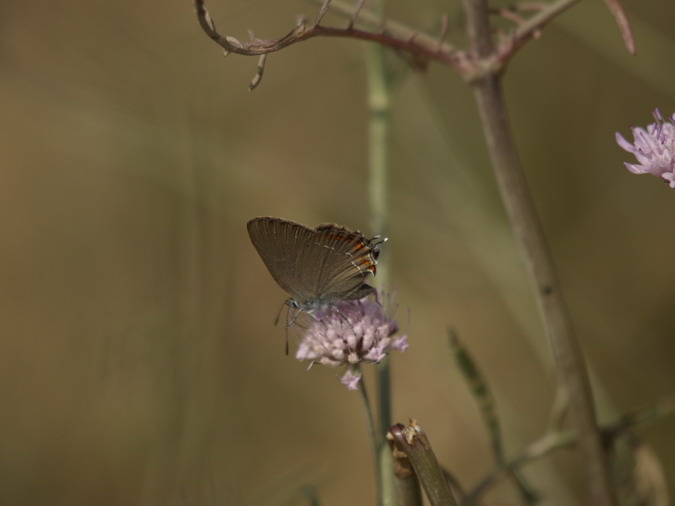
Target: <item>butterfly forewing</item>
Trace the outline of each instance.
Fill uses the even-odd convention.
[[[297,299],[312,297],[314,288],[312,281],[305,276],[298,276],[298,264],[306,259],[306,252],[314,237],[315,231],[300,224],[276,218],[256,218],[249,221],[247,227],[251,241],[274,279],[280,287]]]

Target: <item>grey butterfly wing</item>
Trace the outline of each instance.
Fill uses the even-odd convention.
[[[315,230],[291,221],[268,217],[250,219],[247,225],[248,232],[252,243],[277,284],[295,299],[303,301],[316,298],[316,283],[314,277],[316,270],[304,265],[310,256],[309,252]]]

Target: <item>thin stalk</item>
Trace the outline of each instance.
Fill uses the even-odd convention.
[[[522,453],[510,461],[501,464],[491,472],[468,494],[461,506],[469,506],[477,503],[488,490],[497,484],[500,480],[511,472],[518,469],[535,460],[540,459],[554,450],[575,445],[578,441],[577,431],[565,431],[555,430],[546,434],[536,441],[528,445]],[[640,426],[649,424],[675,414],[675,396],[668,396],[653,402],[634,411],[621,416],[616,420],[602,427],[602,432],[605,438],[612,441],[631,433]]]
[[[473,84],[489,152],[504,204],[531,278],[555,359],[559,385],[568,392],[570,403],[570,419],[578,434],[582,460],[590,492],[590,503],[596,506],[611,506],[616,504],[607,461],[597,424],[589,379],[580,347],[576,338],[557,274],[555,266],[525,180],[512,136],[502,92],[501,77],[494,73],[488,73]],[[475,58],[487,58],[494,50],[486,0],[463,0],[466,10],[470,45]]]
[[[476,486],[467,496],[461,506],[472,506],[480,501],[485,493],[499,482],[499,480],[518,470],[526,464],[534,460],[539,459],[557,449],[573,445],[577,442],[576,434],[572,431],[566,431],[547,434],[527,447],[522,453],[515,458],[507,462],[502,463]]]
[[[485,375],[481,371],[468,350],[460,340],[458,335],[454,330],[450,330],[450,345],[461,373],[471,389],[489,435],[493,452],[498,466],[505,466],[506,458],[502,439],[501,424],[492,391]],[[516,470],[512,470],[511,475],[522,497],[524,504],[531,505],[537,503],[537,495],[527,483],[524,477]]]
[[[368,427],[371,442],[374,461],[374,468],[376,480],[376,484],[377,504],[382,504],[381,496],[380,475],[381,477],[380,464],[380,456],[379,456],[381,441],[383,438],[379,437],[374,418],[371,405],[365,384],[365,378],[362,377],[359,383],[359,388],[364,405],[367,417]]]
[[[367,101],[369,113],[368,140],[369,195],[371,224],[375,233],[386,237],[388,230],[389,203],[388,198],[388,158],[390,99],[390,88],[384,53],[385,48],[378,44],[368,44],[366,48],[367,88]],[[380,445],[379,450],[379,472],[378,483],[380,487],[379,497],[383,506],[396,506],[396,486],[393,473],[393,463],[392,456],[384,437],[392,423],[391,418],[391,371],[389,359],[385,358],[378,366],[378,404]],[[378,267],[377,279],[379,287],[387,289],[388,285],[389,260],[385,257]],[[375,0],[371,4],[374,14],[381,17],[384,11],[384,0]]]
[[[367,83],[367,102],[369,114],[368,127],[368,142],[369,198],[371,225],[374,232],[385,237],[388,232],[389,224],[388,172],[389,160],[388,154],[389,138],[390,102],[390,81],[386,67],[385,56],[385,47],[378,44],[367,44],[366,49]],[[379,286],[386,287],[388,283],[388,267],[389,263],[386,258],[378,264],[377,277]],[[377,12],[381,15],[383,8],[383,0],[373,2],[372,8],[378,8]],[[382,433],[386,434],[391,424],[379,420],[384,429]]]

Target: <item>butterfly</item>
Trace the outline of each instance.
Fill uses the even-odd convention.
[[[247,228],[251,241],[277,284],[291,296],[286,302],[289,306],[311,313],[333,306],[339,301],[360,299],[376,291],[366,281],[369,275],[374,275],[381,245],[387,240],[378,236],[369,239],[359,232],[333,224],[324,224],[311,228],[292,221],[271,217],[259,217],[248,221]]]

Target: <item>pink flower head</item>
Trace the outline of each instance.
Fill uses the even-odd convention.
[[[669,184],[671,188],[675,188],[675,114],[665,121],[657,108],[653,114],[657,122],[648,125],[646,130],[639,127],[631,127],[634,138],[633,144],[627,141],[620,133],[616,133],[616,140],[620,147],[629,152],[634,154],[639,164],[624,163],[627,169],[636,174],[643,174],[648,173],[660,177]]]
[[[384,309],[379,303],[367,297],[356,301],[343,301],[313,314],[314,319],[307,329],[296,353],[296,359],[309,361],[313,364],[317,363],[333,367],[347,366],[346,371],[341,378],[341,382],[351,390],[356,390],[361,378],[360,365],[365,362],[378,363],[385,358],[389,350],[405,351],[408,347],[407,336],[391,337],[398,329],[396,322],[386,314]]]

